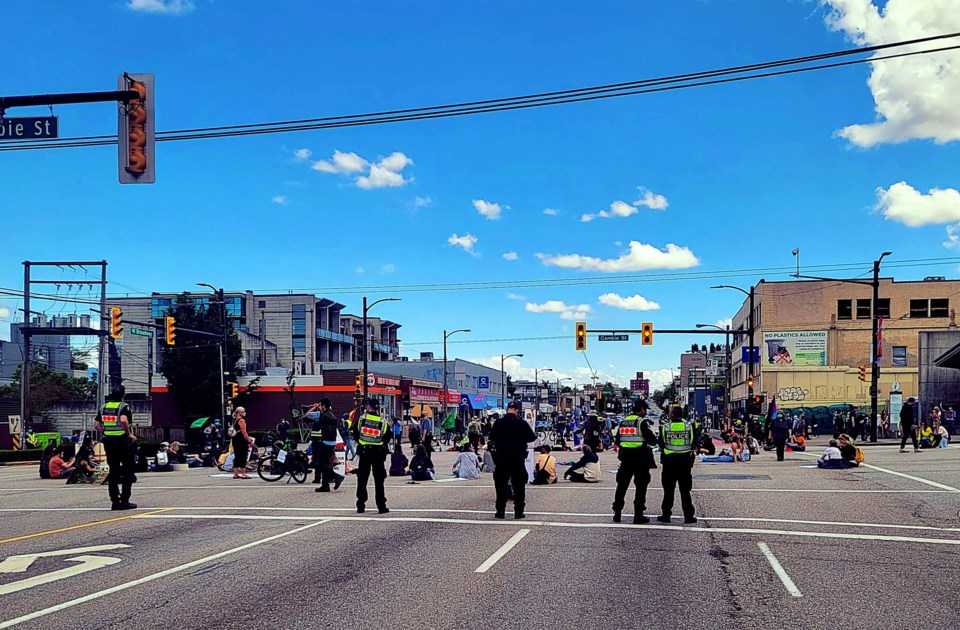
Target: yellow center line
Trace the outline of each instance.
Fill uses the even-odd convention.
[[[0,539],[0,544],[24,540],[88,527],[116,522],[142,516],[153,515],[169,511],[173,508],[165,508],[142,513],[130,514],[125,516],[71,526],[5,539]]]

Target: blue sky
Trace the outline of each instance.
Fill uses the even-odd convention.
[[[796,246],[805,265],[864,262],[890,249],[890,261],[955,256],[960,216],[957,163],[960,116],[948,99],[960,89],[960,56],[955,52],[734,84],[511,112],[367,127],[157,144],[156,185],[118,185],[115,147],[0,152],[4,232],[0,287],[22,287],[22,260],[108,259],[112,293],[191,290],[198,281],[238,290],[309,290],[338,299],[358,312],[361,293],[332,293],[353,287],[574,278],[791,266]],[[510,96],[704,70],[960,31],[960,0],[815,1],[430,2],[288,3],[194,0],[115,0],[78,3],[6,2],[6,33],[1,47],[7,68],[0,93],[8,95],[114,89],[119,71],[156,74],[156,128],[166,130],[349,114]],[[402,297],[402,302],[377,306],[377,314],[399,321],[409,353],[434,349],[443,329],[471,328],[451,345],[451,354],[478,360],[522,351],[515,375],[545,366],[582,381],[587,373],[584,357],[573,350],[573,323],[583,312],[591,328],[688,327],[729,318],[739,305],[739,293],[708,290],[719,281],[747,286],[760,274],[718,279],[422,292],[370,288],[369,298]],[[591,341],[587,357],[603,375],[626,377],[639,370],[664,375],[690,343],[712,340],[659,336],[653,348]],[[116,133],[116,118],[111,104],[56,106],[62,137]],[[956,262],[897,270],[898,279],[956,274]],[[0,317],[10,320],[20,302],[0,299]],[[8,115],[45,115],[46,108],[9,110]],[[62,303],[49,306],[49,314],[74,312]],[[484,342],[556,335],[564,339]]]

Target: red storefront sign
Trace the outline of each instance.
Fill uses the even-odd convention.
[[[442,404],[443,393],[441,384],[430,381],[416,380],[402,380],[401,387],[404,393],[409,399],[409,403],[411,406],[419,404],[438,406]]]

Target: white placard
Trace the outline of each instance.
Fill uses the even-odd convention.
[[[8,418],[9,433],[12,435],[16,434],[20,434],[22,431],[22,424],[20,415],[9,415]]]
[[[284,463],[287,457],[287,452],[283,449],[279,450],[276,456],[276,460],[281,463]]]

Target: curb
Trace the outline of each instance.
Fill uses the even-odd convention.
[[[40,462],[39,459],[35,461],[28,461],[6,462],[0,462],[0,467],[7,466],[39,466]]]

